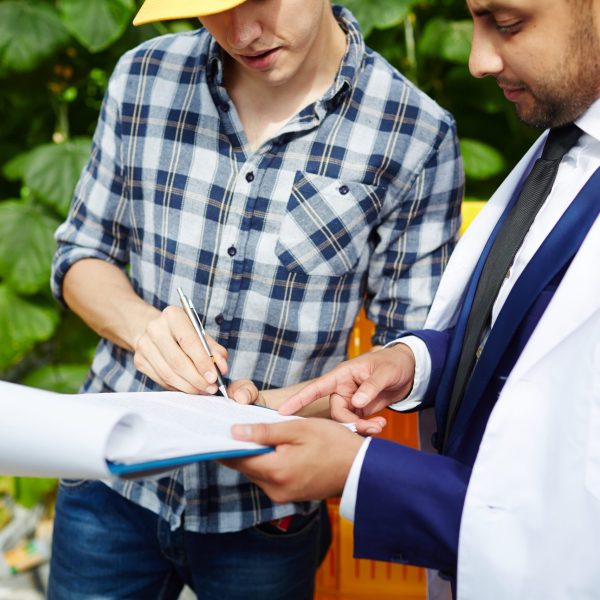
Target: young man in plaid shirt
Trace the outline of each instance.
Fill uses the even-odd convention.
[[[463,180],[454,120],[367,46],[351,13],[324,0],[146,0],[136,22],[201,15],[203,30],[155,38],[127,53],[117,65],[105,97],[89,161],[81,177],[67,221],[58,229],[53,275],[54,294],[102,336],[83,391],[98,392],[174,389],[192,393],[216,393],[214,368],[177,300],[177,286],[191,297],[203,320],[219,367],[229,380],[251,379],[262,389],[278,388],[318,376],[345,359],[348,336],[361,305],[376,324],[375,344],[381,345],[422,324],[457,234]],[[49,598],[176,598],[184,582],[204,598],[312,598],[314,573],[328,546],[328,524],[318,503],[272,504],[260,490],[236,472],[215,463],[199,463],[159,479],[111,483],[62,481],[57,503]]]

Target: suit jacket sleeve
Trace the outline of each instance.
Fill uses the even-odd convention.
[[[456,571],[459,531],[462,511],[471,469],[449,457],[429,454],[382,439],[372,439],[362,466],[358,487],[354,531],[355,557],[411,564],[436,569],[453,575]]]

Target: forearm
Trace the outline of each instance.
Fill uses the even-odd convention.
[[[127,350],[133,351],[137,341],[146,329],[147,323],[159,315],[160,311],[143,301],[135,292],[128,278],[117,266],[99,259],[84,259],[73,264],[66,273],[63,284],[63,296],[66,303],[86,324],[101,336]]]

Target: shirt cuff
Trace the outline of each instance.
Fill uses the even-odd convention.
[[[404,411],[411,410],[419,406],[422,402],[427,390],[431,374],[431,358],[425,342],[416,336],[406,336],[387,344],[386,347],[400,343],[407,345],[413,352],[415,359],[415,370],[413,387],[409,395],[404,399],[400,401],[389,405],[388,408],[399,411]]]
[[[340,514],[349,521],[354,522],[358,485],[363,462],[367,450],[371,439],[370,437],[365,439],[356,455],[347,478],[340,503]]]

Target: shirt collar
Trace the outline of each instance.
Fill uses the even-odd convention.
[[[214,38],[209,33],[208,36],[207,63],[207,79],[219,86],[223,86],[223,51]]]
[[[574,123],[587,134],[600,141],[600,98],[598,98]]]
[[[346,8],[339,6],[333,6],[334,15],[346,35],[347,47],[337,74],[332,86],[327,90],[319,102],[328,104],[340,95],[344,95],[354,88],[365,53],[365,46],[360,27],[351,12]],[[223,51],[212,36],[209,36],[209,41],[207,54],[208,78],[219,86],[223,86]]]
[[[355,86],[365,54],[365,44],[359,24],[349,10],[340,6],[334,6],[333,11],[336,19],[346,35],[347,43],[347,47],[337,74],[333,84],[323,96],[322,101],[327,102],[332,100],[339,95],[344,95],[350,92]]]

